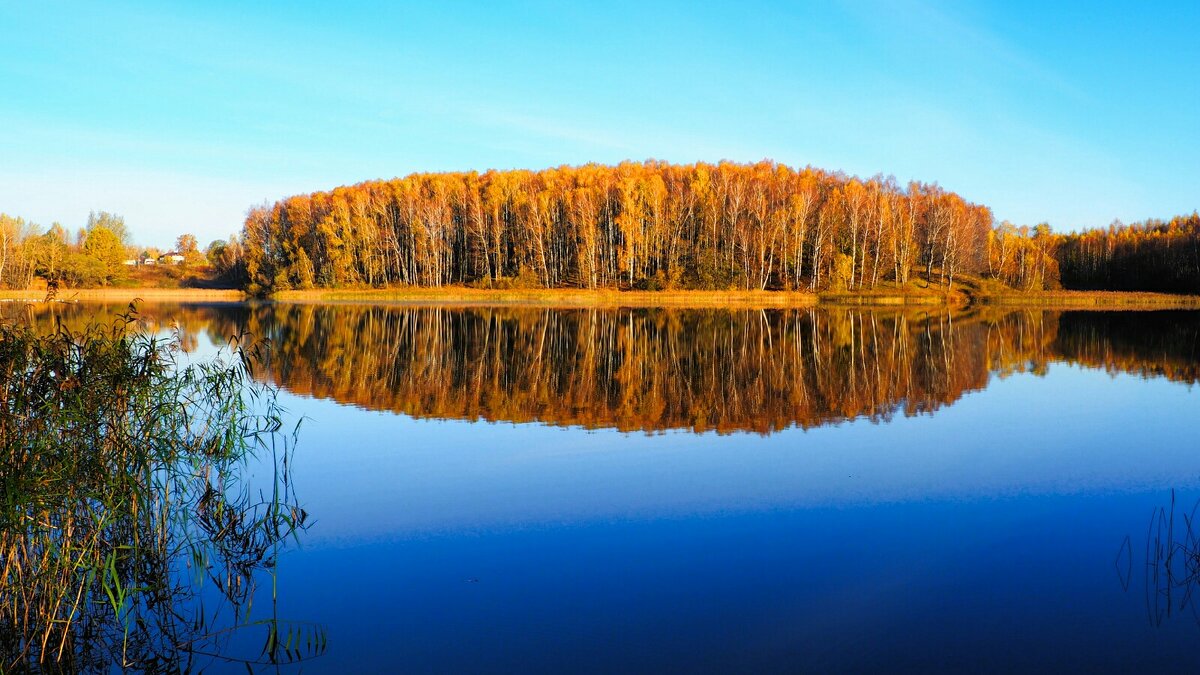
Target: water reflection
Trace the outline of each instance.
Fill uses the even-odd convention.
[[[1190,621],[1148,625],[1141,589],[1145,517],[1173,485],[1195,495],[1200,468],[1194,442],[1195,393],[1170,382],[1195,382],[1198,314],[1016,311],[637,311],[461,310],[358,306],[146,306],[165,326],[174,318],[198,356],[242,329],[273,339],[278,351],[264,378],[292,391],[280,399],[293,414],[307,416],[296,480],[317,523],[279,568],[284,616],[317,618],[329,628],[329,653],[304,664],[305,671],[441,672],[687,672],[1145,670],[1200,666]],[[39,307],[25,317],[42,325],[75,321],[92,308]],[[1131,585],[1128,594],[1113,580],[1114,548],[1127,533],[1134,533],[1120,570]],[[696,427],[738,434],[655,433]],[[484,419],[545,424],[480,425]],[[1171,559],[1187,579],[1189,558]],[[832,424],[853,418],[881,423]]]
[[[713,310],[566,310],[506,308],[428,308],[358,305],[267,304],[254,306],[227,304],[161,308],[161,314],[177,319],[186,345],[202,333],[217,345],[239,331],[270,339],[276,350],[266,377],[293,393],[420,418],[525,422],[651,432],[674,430],[769,433],[792,427],[810,428],[862,417],[884,423],[896,415],[931,413],[987,386],[990,377],[1022,372],[1041,374],[1057,362],[1194,384],[1200,374],[1200,312],[1110,312],[977,309],[965,312],[826,309],[731,311]],[[36,310],[32,320],[47,323],[55,313],[70,317],[82,310],[62,307]]]

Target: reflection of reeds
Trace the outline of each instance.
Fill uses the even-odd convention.
[[[1190,512],[1180,512],[1177,506],[1173,489],[1169,505],[1155,509],[1149,521],[1144,552],[1143,576],[1146,608],[1149,621],[1156,626],[1174,615],[1186,612],[1200,623],[1200,609],[1192,599],[1200,585],[1200,537],[1195,529],[1197,513],[1200,509],[1200,500],[1193,506]],[[1132,545],[1127,536],[1118,554],[1117,569],[1123,585],[1127,590],[1132,574]]]
[[[287,471],[292,437],[281,433],[281,419],[272,390],[252,383],[251,368],[258,351],[235,342],[232,357],[187,367],[176,362],[178,339],[163,340],[126,331],[131,315],[108,330],[93,328],[42,335],[25,328],[0,326],[0,671],[34,669],[98,671],[118,667],[151,670],[190,668],[200,656],[269,664],[323,652],[325,635],[318,627],[280,621],[274,612],[274,583],[270,613],[262,619],[251,613],[258,576],[272,573],[281,545],[304,528],[308,516],[295,500]],[[269,486],[258,489],[243,481],[245,463],[254,456],[276,468]],[[224,648],[245,631],[260,631],[263,647],[259,654],[232,655]]]

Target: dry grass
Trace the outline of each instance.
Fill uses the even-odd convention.
[[[697,290],[639,291],[567,289],[479,289],[463,287],[367,289],[285,291],[274,295],[273,300],[294,303],[378,303],[417,306],[427,305],[492,307],[519,306],[558,308],[598,307],[673,308],[734,308],[747,309],[777,307],[842,306],[890,307],[943,305],[962,306],[973,304],[1052,308],[1070,307],[1100,309],[1200,308],[1200,297],[1152,293],[1073,291],[1019,291],[988,280],[965,278],[961,284],[957,279],[953,290],[918,279],[905,285],[881,284],[876,288],[851,291],[826,291],[818,293],[781,291]]]
[[[1045,291],[1031,291],[1014,289],[994,279],[964,274],[960,288],[971,304],[1005,307],[1022,307],[1044,309],[1140,310],[1166,309],[1200,309],[1200,296],[1145,292],[1063,290]]]
[[[241,290],[225,290],[192,288],[108,287],[106,288],[74,289],[60,289],[55,296],[57,300],[70,302],[76,300],[128,302],[138,299],[149,301],[240,301],[247,297]],[[0,301],[9,300],[39,301],[47,297],[47,290],[0,290]]]
[[[960,305],[969,303],[969,297],[964,294],[957,283],[952,290],[940,284],[931,284],[920,278],[915,278],[907,283],[880,282],[873,288],[865,288],[848,291],[824,291],[819,294],[821,305],[879,306],[930,305]]]
[[[817,305],[818,295],[804,292],[754,291],[701,291],[697,290],[637,291],[566,289],[523,289],[497,290],[460,287],[348,290],[312,290],[279,292],[272,297],[278,301],[301,303],[353,302],[413,305],[472,306],[528,306],[562,308],[593,307],[646,307],[704,308],[721,307],[753,308],[766,307],[803,307]]]
[[[975,299],[978,303],[990,305],[1053,308],[1122,309],[1158,309],[1167,308],[1200,309],[1200,296],[1142,292],[1084,291],[1012,291],[1007,293],[978,295]]]
[[[1127,309],[1200,308],[1200,296],[1137,292],[1081,291],[1019,291],[989,279],[964,276],[951,291],[944,286],[918,279],[904,285],[882,283],[873,289],[813,293],[799,291],[694,290],[626,291],[610,289],[481,289],[457,286],[434,288],[410,287],[379,289],[320,289],[278,292],[273,300],[294,303],[376,303],[415,306],[427,305],[496,307],[521,306],[556,308],[600,307],[663,308],[734,308],[805,307],[818,305],[878,307],[981,304],[985,305],[1054,308]],[[243,291],[193,288],[108,288],[59,290],[57,300],[127,302],[139,299],[151,302],[234,302],[248,299]],[[37,301],[46,298],[45,290],[0,290],[0,302],[7,300]]]

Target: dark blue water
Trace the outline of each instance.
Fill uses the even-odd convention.
[[[423,421],[316,400],[289,398],[290,411],[307,417],[295,481],[317,523],[281,566],[282,614],[315,618],[329,627],[330,651],[305,666],[311,673],[355,668],[412,672],[649,671],[1060,670],[1143,670],[1200,666],[1200,628],[1188,609],[1161,621],[1148,615],[1142,554],[1151,513],[1178,491],[1181,504],[1199,497],[1200,460],[1194,426],[1200,402],[1194,386],[1061,365],[1040,376],[1018,373],[935,413],[878,424],[862,421],[771,435],[630,434],[528,425]],[[1124,537],[1131,536],[1136,559],[1118,557]]]

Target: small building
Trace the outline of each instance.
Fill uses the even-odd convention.
[[[185,260],[185,256],[176,252],[169,252],[158,259],[160,263],[176,265],[182,264]]]
[[[136,259],[125,259],[122,263],[126,266],[134,266],[138,265],[138,260]]]
[[[157,264],[157,259],[150,257],[145,257],[140,263],[145,266],[153,265]]]

